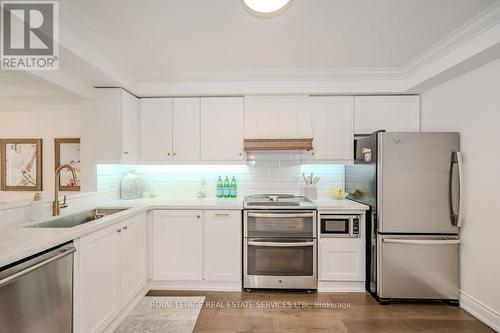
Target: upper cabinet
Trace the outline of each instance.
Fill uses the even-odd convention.
[[[205,161],[235,161],[244,159],[243,148],[243,97],[208,97],[201,99],[201,159]]]
[[[139,132],[138,123],[139,101],[137,98],[121,88],[95,88],[95,120],[92,131],[94,140],[95,161],[137,161],[139,157],[138,130]]]
[[[319,160],[349,160],[353,158],[354,124],[353,118],[354,114],[354,97],[350,96],[324,96],[320,97],[311,97],[310,100],[312,121],[313,145],[312,158]]]
[[[172,99],[168,98],[142,98],[140,108],[140,134],[141,160],[146,161],[166,161],[172,159],[173,143],[172,127],[173,125],[173,112]]]
[[[294,142],[305,139],[309,142],[312,138],[312,149],[306,159],[339,161],[352,160],[354,134],[369,134],[378,130],[397,132],[418,132],[420,128],[420,96],[260,96],[226,97],[146,98],[138,99],[121,88],[95,88],[95,122],[92,130],[95,143],[95,161],[102,162],[146,161],[153,162],[245,161],[244,139],[266,139],[270,142],[284,141],[279,139],[289,139]]]
[[[174,98],[173,103],[173,159],[183,161],[194,161],[200,159],[200,98]]]
[[[355,123],[355,134],[369,134],[378,130],[383,130],[395,132],[416,132],[420,131],[420,100],[419,96],[355,96],[355,113],[354,117]]]
[[[174,160],[183,161],[188,161],[199,160],[200,156],[200,98],[143,98],[141,100],[140,123],[140,134],[141,160],[146,161],[170,161]]]
[[[311,116],[309,98],[308,96],[245,96],[244,101],[245,108],[244,117],[244,139],[297,139],[312,138]]]

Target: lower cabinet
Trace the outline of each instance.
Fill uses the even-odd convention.
[[[152,237],[153,243],[152,250],[153,280],[177,281],[181,280],[212,281],[226,282],[241,280],[241,210],[207,210],[203,211],[179,210],[156,210],[153,214]]]
[[[365,247],[363,242],[359,241],[347,242],[349,241],[321,240],[319,246],[319,281],[365,281]]]
[[[188,210],[155,210],[153,214],[152,236],[153,242],[152,260],[153,266],[153,280],[201,280],[203,275],[202,266],[202,211]]]
[[[122,307],[126,306],[145,286],[147,278],[147,265],[146,236],[146,224],[145,215],[125,221],[121,233],[121,250],[120,254],[121,260],[121,303]]]
[[[241,251],[242,245],[241,222],[241,211],[235,210],[233,211],[204,211],[204,218],[204,280],[215,281],[241,281]]]
[[[80,332],[99,332],[103,331],[139,291],[146,285],[146,226],[145,215],[141,215],[123,221],[110,227],[80,238],[79,261],[79,290],[78,297],[80,318],[79,323]]]

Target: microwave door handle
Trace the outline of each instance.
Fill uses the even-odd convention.
[[[460,227],[462,222],[463,216],[463,167],[462,156],[461,152],[452,152],[450,162],[449,185],[449,211],[451,220],[451,224],[454,226]],[[459,187],[459,200],[458,211],[456,214],[453,208],[453,172],[456,164],[458,169]]]
[[[313,246],[315,242],[268,242],[252,241],[248,241],[247,244],[251,246],[272,247],[296,247]]]

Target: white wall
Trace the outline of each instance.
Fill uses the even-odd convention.
[[[498,208],[500,204],[500,154],[498,150],[500,143],[500,59],[499,59],[434,88],[422,94],[422,117],[421,122],[423,131],[459,131],[461,135],[461,149],[464,155],[465,205],[464,209],[465,219],[461,233],[463,244],[461,248],[461,290],[463,294],[462,306],[480,316],[498,330],[500,329],[500,286],[500,222]],[[478,303],[484,306],[482,309]]]
[[[31,98],[0,98],[0,138],[43,138],[43,144],[42,169],[43,177],[43,194],[46,199],[51,197],[53,193],[54,181],[54,138],[65,138],[80,137],[80,110],[79,105],[72,100],[68,100],[65,98],[52,98],[49,100],[43,97],[33,97]],[[35,192],[24,192],[0,191],[0,202],[32,198]]]

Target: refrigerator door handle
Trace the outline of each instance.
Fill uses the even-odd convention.
[[[462,156],[461,152],[453,152],[451,156],[450,163],[449,186],[449,207],[451,222],[451,224],[455,226],[460,227],[463,219],[463,163]],[[455,163],[458,169],[459,187],[459,198],[458,211],[459,212],[455,213],[453,207],[453,174]]]
[[[456,239],[445,239],[435,240],[425,239],[421,240],[413,239],[399,239],[389,238],[387,239],[383,239],[384,244],[385,243],[407,244],[424,245],[447,245],[460,244],[461,242],[460,240]]]
[[[457,227],[461,227],[462,222],[463,218],[463,203],[464,197],[463,192],[464,188],[463,183],[463,160],[461,151],[456,153],[457,157],[457,161],[459,178],[459,205],[458,212]]]

